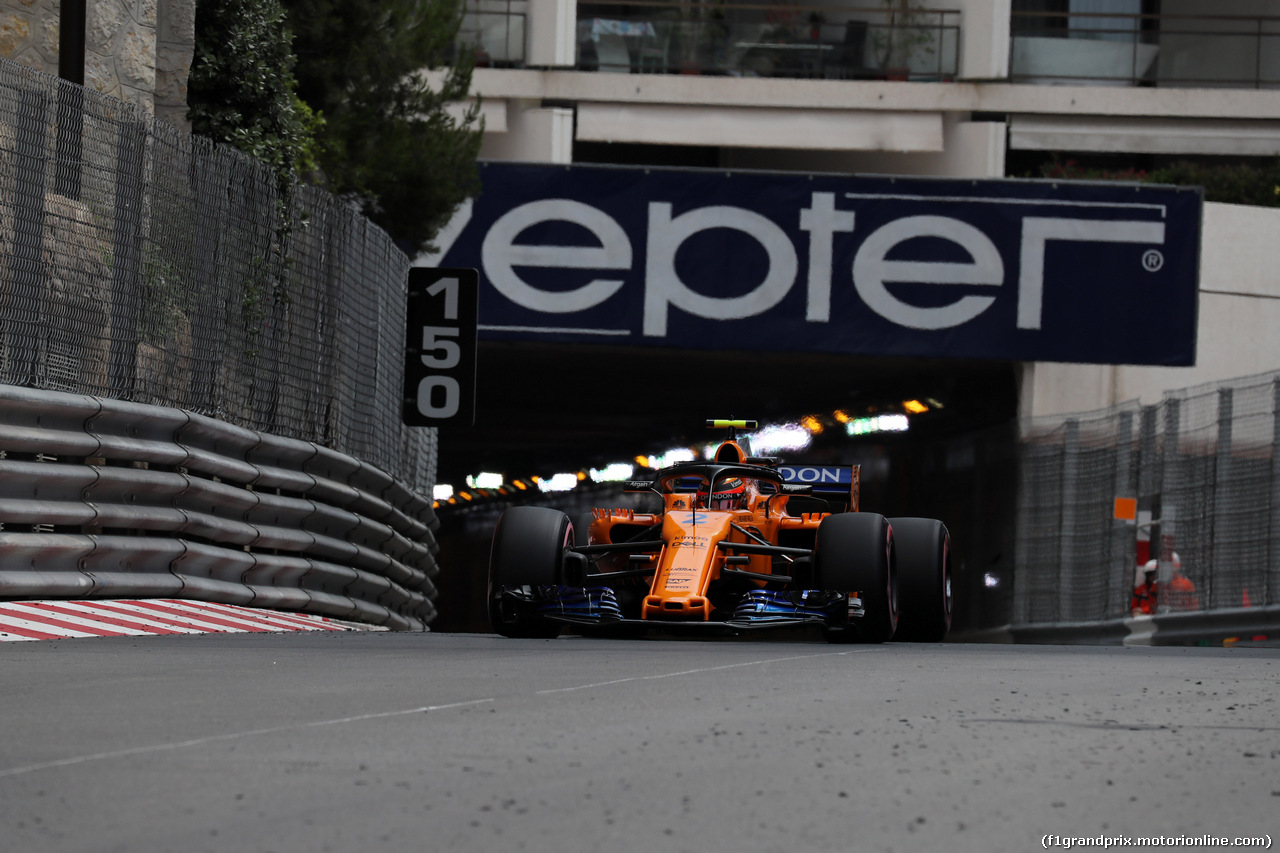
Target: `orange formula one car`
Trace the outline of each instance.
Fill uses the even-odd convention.
[[[581,633],[623,633],[649,629],[740,633],[760,628],[815,626],[832,642],[941,641],[950,629],[952,606],[949,531],[939,520],[887,517],[858,510],[858,466],[783,466],[777,459],[751,456],[747,440],[736,430],[757,428],[754,421],[714,420],[707,426],[729,430],[711,461],[682,463],[656,471],[652,480],[627,482],[626,492],[654,492],[663,502],[658,512],[597,508],[585,543],[578,543],[570,517],[555,509],[530,506],[510,507],[500,518],[492,541],[488,594],[490,621],[497,632],[507,637],[550,638],[568,626]],[[819,511],[796,510],[792,501]],[[830,512],[833,503],[848,511]]]

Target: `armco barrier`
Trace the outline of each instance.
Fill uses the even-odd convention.
[[[177,597],[309,612],[405,630],[423,630],[435,615],[436,521],[430,502],[377,468],[317,444],[260,433],[183,410],[0,384],[0,599],[59,598]]]
[[[954,642],[1081,645],[1148,645],[1177,646],[1210,644],[1217,645],[1232,641],[1250,641],[1258,638],[1280,641],[1280,606],[1253,607],[1170,613],[1091,622],[1053,623],[1030,625],[1010,625],[952,636],[950,640]]]

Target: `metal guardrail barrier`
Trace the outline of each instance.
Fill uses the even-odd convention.
[[[285,198],[272,170],[233,149],[180,132],[132,105],[0,59],[0,384],[0,598],[170,596],[300,610],[400,629],[423,629],[435,614],[435,519],[429,500],[436,469],[436,431],[404,427],[398,386],[409,259],[388,236],[345,203],[312,186],[295,185]]]
[[[1225,645],[1280,638],[1280,606],[1270,606],[1173,613],[1102,621],[1012,625],[970,632],[952,637],[955,641],[974,642],[1071,645]]]
[[[436,545],[432,530],[439,525],[429,502],[384,472],[351,457],[314,444],[242,428],[183,410],[0,384],[0,598],[67,597],[175,597],[303,611],[406,630],[422,630],[435,614]]]

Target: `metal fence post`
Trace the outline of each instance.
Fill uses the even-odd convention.
[[[84,117],[84,87],[67,80],[59,80],[57,92],[57,124],[55,184],[55,191],[74,200],[80,200],[82,185]]]
[[[1153,538],[1152,547],[1159,562],[1163,565],[1171,560],[1173,544],[1176,540],[1177,518],[1179,510],[1178,490],[1182,488],[1187,478],[1180,448],[1181,430],[1181,401],[1175,398],[1166,398],[1162,404],[1164,411],[1164,434],[1161,485],[1160,524],[1158,528],[1158,539]],[[1157,534],[1153,528],[1153,537]]]
[[[1208,531],[1210,562],[1208,573],[1213,579],[1210,607],[1239,606],[1241,586],[1235,576],[1235,567],[1230,565],[1227,532],[1231,510],[1231,488],[1233,471],[1232,448],[1233,413],[1234,409],[1233,388],[1219,388],[1218,393],[1217,438],[1213,471],[1214,485],[1212,520]],[[1166,567],[1161,565],[1160,580],[1162,587],[1171,576],[1172,566]]]
[[[1138,497],[1159,497],[1162,487],[1163,472],[1162,465],[1162,454],[1159,449],[1159,405],[1142,406],[1140,421],[1140,430],[1137,479]],[[1153,508],[1153,514],[1158,510]]]
[[[1074,587],[1077,576],[1070,532],[1075,530],[1079,520],[1076,499],[1080,473],[1079,420],[1072,417],[1066,421],[1062,463],[1062,499],[1059,529],[1068,534],[1061,537],[1058,558],[1058,585],[1054,621],[1062,621],[1071,611],[1070,605],[1064,608],[1064,603],[1068,604],[1074,600]]]
[[[1273,432],[1271,447],[1271,467],[1269,505],[1269,556],[1267,570],[1268,579],[1266,604],[1270,605],[1280,603],[1280,376],[1272,381],[1272,410]]]
[[[44,371],[40,342],[44,324],[46,289],[46,274],[44,252],[48,95],[44,92],[24,87],[19,91],[14,164],[15,178],[14,242],[13,247],[13,303],[16,322],[12,324],[11,354],[12,372],[25,378],[25,383],[33,387],[42,387]]]
[[[115,192],[115,226],[112,259],[113,297],[111,309],[111,332],[108,382],[112,395],[131,400],[136,382],[141,251],[144,195],[143,188],[146,139],[146,127],[142,122],[126,118],[119,121]]]
[[[1112,518],[1111,522],[1109,555],[1110,569],[1107,574],[1106,596],[1102,618],[1115,618],[1127,614],[1131,594],[1137,527],[1125,521]],[[1119,412],[1116,435],[1115,471],[1113,491],[1113,497],[1127,497],[1136,495],[1137,482],[1135,454],[1133,450],[1133,412]]]
[[[222,304],[225,295],[220,288],[219,252],[222,239],[222,225],[228,217],[229,158],[206,138],[192,137],[192,171],[191,178],[197,221],[192,249],[194,258],[192,303],[194,307],[192,366],[189,392],[192,405],[196,410],[211,414],[217,410],[215,399],[216,373],[225,356],[225,336],[226,312]]]

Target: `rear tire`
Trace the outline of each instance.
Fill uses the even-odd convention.
[[[557,586],[562,585],[564,553],[574,542],[574,529],[566,513],[549,508],[521,506],[508,509],[500,517],[492,542],[488,584],[488,608],[491,625],[499,635],[515,638],[554,638],[561,632],[559,623],[519,612],[503,599],[502,590],[511,588]]]
[[[925,518],[895,518],[889,520],[894,532],[897,552],[897,567],[899,576],[901,613],[895,638],[915,642],[941,642],[946,636],[952,623],[952,579],[949,532],[942,522]]]
[[[821,521],[816,536],[813,563],[814,580],[818,589],[850,593],[859,592],[864,614],[860,622],[847,628],[832,628],[825,633],[829,641],[879,643],[889,640],[894,634],[898,618],[898,598],[893,531],[884,515],[856,512],[831,515]]]

